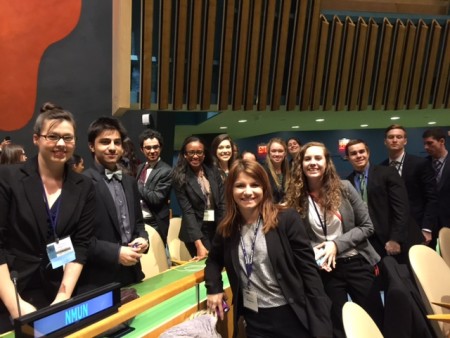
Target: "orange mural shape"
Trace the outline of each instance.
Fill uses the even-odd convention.
[[[43,53],[51,44],[64,38],[75,28],[80,18],[82,1],[78,0],[0,0],[0,130],[9,131],[17,130],[24,127],[33,117],[37,91],[37,81],[39,66]]]

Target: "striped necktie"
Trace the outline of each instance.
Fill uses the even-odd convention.
[[[368,199],[367,192],[367,181],[364,173],[362,173],[358,175],[359,177],[359,184],[361,196],[362,197],[363,201],[367,203]]]

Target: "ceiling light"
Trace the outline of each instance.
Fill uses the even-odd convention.
[[[219,129],[227,129],[227,126],[220,126]]]
[[[245,119],[241,119],[243,120],[238,120],[239,123],[244,123],[248,121]]]
[[[398,116],[394,116],[389,119],[393,120],[398,120],[401,118]]]
[[[326,120],[323,118],[319,118],[314,121],[318,122],[323,122]]]
[[[298,129],[301,127],[297,125],[295,125],[290,128],[294,129]]]
[[[437,123],[435,121],[431,121],[427,123],[429,124],[427,125],[433,125]]]
[[[362,124],[359,126],[363,128],[368,127],[368,124]]]

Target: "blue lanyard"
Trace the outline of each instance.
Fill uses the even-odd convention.
[[[259,228],[261,223],[261,217],[259,216],[256,227],[254,231],[254,236],[252,242],[250,255],[248,255],[246,250],[245,247],[242,235],[242,233],[240,237],[241,245],[243,252],[244,259],[246,270],[247,277],[248,281],[247,283],[248,289],[250,286],[250,278],[253,271],[253,261],[255,245],[258,231]]]
[[[55,203],[56,207],[56,212],[55,214],[51,213],[47,197],[46,198],[45,188],[43,184],[43,190],[44,188],[43,194],[44,202],[45,200],[46,209],[50,222],[52,228],[56,243],[58,243],[59,239],[56,232],[57,222],[59,215],[61,200],[61,195],[58,197]]]

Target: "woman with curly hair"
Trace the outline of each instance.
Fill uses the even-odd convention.
[[[266,164],[265,168],[269,176],[270,183],[272,188],[273,196],[273,200],[275,203],[279,203],[283,201],[287,184],[285,184],[289,181],[290,173],[290,169],[288,160],[287,155],[287,146],[285,142],[280,138],[273,138],[268,141],[267,148],[268,153],[266,159]]]
[[[210,310],[218,312],[219,317],[223,318],[223,294],[222,271],[226,268],[233,294],[234,318],[235,325],[240,315],[245,317],[247,337],[277,337],[281,338],[300,337],[331,337],[330,301],[326,295],[314,259],[314,254],[307,238],[302,220],[296,211],[273,203],[271,189],[268,176],[263,167],[255,161],[237,160],[232,166],[226,184],[225,194],[226,204],[226,213],[218,228],[205,268],[205,283],[207,290],[207,304]]]
[[[342,308],[347,299],[347,295],[366,310],[381,329],[383,320],[383,308],[376,280],[377,264],[380,258],[367,239],[374,233],[374,227],[370,219],[367,208],[357,191],[353,187],[349,181],[341,181],[337,173],[328,151],[322,143],[311,142],[304,145],[299,154],[294,160],[294,167],[286,196],[287,205],[296,209],[304,220],[307,229],[307,233],[314,250],[316,259],[321,271],[321,275],[325,290],[332,301],[332,311],[333,333],[335,337],[345,337],[342,320]]]

